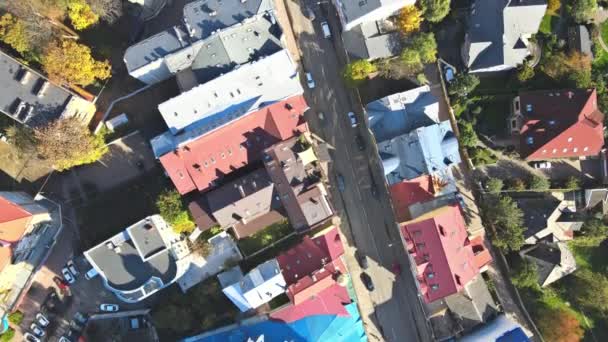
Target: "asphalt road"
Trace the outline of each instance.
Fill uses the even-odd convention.
[[[352,92],[346,88],[340,75],[344,60],[339,34],[339,23],[332,9],[325,6],[321,11],[317,5],[312,5],[318,17],[312,22],[305,18],[297,6],[287,0],[290,9],[292,26],[300,50],[304,69],[312,74],[317,87],[307,91],[306,96],[311,109],[306,116],[313,132],[320,136],[335,148],[332,152],[334,174],[342,174],[346,188],[340,193],[336,186],[332,187],[333,202],[343,218],[343,230],[350,245],[354,245],[370,259],[370,266],[366,271],[373,279],[375,290],[370,293],[361,286],[358,269],[349,268],[353,279],[370,340],[405,341],[432,341],[432,335],[423,312],[413,274],[409,270],[410,262],[401,242],[384,183],[384,177],[377,159],[377,154],[363,117],[363,110]],[[319,22],[329,20],[333,39],[324,39]],[[365,151],[360,151],[355,142],[355,135],[360,133],[366,143]],[[358,127],[352,128],[347,115],[349,111],[355,112],[359,122]],[[395,276],[391,271],[394,261],[400,262],[402,271],[400,276]],[[378,184],[379,193],[377,199],[371,193],[372,183]],[[371,306],[362,305],[371,298]],[[319,117],[318,112],[324,112],[323,119]],[[368,327],[370,320],[375,327]]]

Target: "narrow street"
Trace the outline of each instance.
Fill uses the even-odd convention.
[[[306,114],[311,130],[319,135],[335,148],[332,152],[334,175],[340,174],[344,178],[345,188],[341,193],[336,187],[332,188],[334,203],[342,217],[342,233],[346,236],[349,246],[354,247],[369,257],[370,265],[366,271],[371,277],[375,286],[374,291],[368,293],[359,278],[361,270],[352,256],[355,248],[348,248],[347,265],[352,276],[366,330],[371,341],[432,341],[432,335],[423,312],[413,274],[407,270],[410,265],[407,254],[402,246],[384,181],[384,176],[377,159],[377,153],[363,117],[363,110],[351,92],[346,89],[341,76],[344,63],[343,49],[340,40],[339,22],[334,9],[323,4],[321,8],[316,3],[308,4],[315,11],[316,19],[312,22],[303,16],[299,4],[286,0],[287,7],[305,71],[311,73],[316,82],[316,87],[306,93],[311,110]],[[333,39],[325,39],[321,32],[320,23],[327,20],[330,24]],[[366,143],[365,151],[359,151],[355,143],[355,137],[359,132]],[[358,127],[352,128],[346,113],[354,111],[359,122]],[[403,271],[397,278],[390,270],[394,262],[400,262]],[[378,200],[371,193],[372,184],[377,184],[379,189]],[[319,117],[318,112],[324,113],[323,118]]]

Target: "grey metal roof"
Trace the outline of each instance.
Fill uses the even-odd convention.
[[[217,275],[218,281],[219,281],[222,288],[225,288],[238,282],[241,281],[244,276],[239,266],[238,265],[234,267]]]
[[[468,42],[465,53],[467,66],[473,71],[495,68],[501,66],[514,67],[521,63],[529,54],[527,47],[523,44],[521,39],[537,32],[546,9],[546,0],[503,0],[489,1],[477,0],[472,6],[470,11],[467,36]]]
[[[362,23],[369,22],[386,18],[394,14],[400,9],[408,5],[414,5],[415,1],[411,0],[336,0],[335,2],[340,18],[342,22],[344,31],[347,31]]]
[[[561,242],[541,242],[521,253],[536,264],[539,282],[543,286],[545,286],[576,270],[576,262],[571,252],[565,243]]]
[[[17,121],[31,127],[47,123],[60,117],[69,101],[74,95],[63,88],[51,83],[43,76],[0,51],[0,111]],[[37,96],[37,93],[46,81],[48,85],[42,96]],[[21,110],[17,113],[18,105],[22,103]],[[28,114],[31,107],[33,110]]]
[[[161,32],[160,32],[141,41],[127,48],[125,52],[124,59],[128,71],[130,72],[150,63],[157,61],[172,53],[177,51],[189,45],[190,40],[186,32],[181,27],[177,26]]]
[[[402,41],[399,32],[381,33],[375,21],[370,23],[365,23],[351,30],[342,32],[342,36],[345,48],[350,56],[355,59],[373,59],[390,57],[400,53],[402,46]]]
[[[463,292],[451,295],[445,298],[445,302],[450,310],[459,320],[465,330],[466,331],[483,322],[485,322],[491,317],[499,311],[488,289],[482,276],[477,276],[467,284]]]
[[[236,24],[258,14],[269,11],[274,9],[272,0],[203,0],[190,3],[184,6],[184,21],[189,27],[190,34],[194,40],[198,40],[206,38],[212,35],[214,31],[226,28]]]
[[[153,277],[160,278],[164,284],[168,284],[175,278],[177,271],[176,261],[164,244],[154,224],[149,227],[143,227],[151,222],[143,220],[108,240],[85,252],[85,256],[101,271],[111,287],[120,291],[129,291],[138,289]],[[144,261],[144,257],[149,258]],[[108,246],[109,241],[112,245]]]

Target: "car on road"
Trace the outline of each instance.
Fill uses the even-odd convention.
[[[101,304],[100,306],[100,310],[106,312],[115,312],[119,310],[119,306],[115,304]]]
[[[28,332],[24,334],[24,340],[27,342],[41,342],[41,340],[39,338]]]
[[[41,337],[45,336],[45,332],[35,323],[32,323],[30,327],[31,330],[36,336]]]
[[[42,327],[47,327],[50,323],[48,319],[41,313],[38,313],[36,316],[36,322]]]
[[[345,189],[345,182],[343,176],[339,173],[338,172],[336,179],[337,177],[337,185],[340,192],[343,192]]]
[[[540,162],[535,162],[533,163],[533,167],[536,169],[550,169],[552,166],[551,162],[547,161],[538,161]]]
[[[315,83],[312,77],[311,73],[307,72],[306,71],[306,75],[305,73],[307,84],[309,89],[314,89],[315,87]]]
[[[321,23],[321,26],[324,38],[329,39],[327,38],[331,38],[331,31],[330,31],[328,23],[325,21]]]
[[[323,121],[325,118],[324,113],[322,112],[318,112],[318,115],[319,119]]]
[[[453,68],[449,66],[445,65],[443,69],[444,69],[444,77],[446,82],[451,83],[454,79],[454,75],[455,73]]]
[[[75,277],[79,275],[79,273],[73,261],[71,260],[70,259],[67,263],[67,267],[69,270]]]
[[[62,269],[62,273],[63,277],[68,284],[73,284],[75,281],[75,279],[71,272],[69,271],[67,267]]]
[[[352,112],[348,112],[347,115],[348,115],[352,128],[357,127],[358,123],[355,114]]]
[[[357,134],[355,137],[355,141],[357,146],[360,151],[364,151],[365,149],[365,144],[363,138],[360,134]]]
[[[360,278],[364,285],[368,291],[373,291],[375,288],[371,278],[367,273],[363,272],[362,272],[360,276]]]
[[[356,250],[354,255],[359,265],[362,269],[367,269],[368,267],[368,263],[367,256],[358,250]]]

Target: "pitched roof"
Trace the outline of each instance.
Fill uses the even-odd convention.
[[[209,229],[217,224],[217,222],[211,213],[207,199],[206,195],[201,195],[189,203],[188,208],[198,228],[202,231],[208,230]]]
[[[424,175],[411,180],[407,180],[393,184],[389,188],[389,190],[397,221],[399,222],[403,222],[411,219],[409,212],[409,206],[415,203],[428,201],[434,198],[434,192],[430,175]]]
[[[408,0],[374,0],[358,1],[339,0],[336,5],[336,7],[345,32],[360,24],[367,22],[372,22],[383,19],[392,15],[401,8],[409,5],[413,5],[416,1]]]
[[[523,213],[524,225],[526,229],[524,232],[524,238],[530,237],[548,228],[548,218],[552,215],[554,211],[558,209],[561,203],[558,199],[551,195],[544,195],[539,197],[525,198],[515,198],[515,202],[522,211]]]
[[[309,108],[302,95],[298,95],[265,107],[230,123],[181,146],[159,158],[161,163],[180,193],[184,194],[197,189],[201,191],[207,189],[214,184],[217,179],[252,162],[260,160],[264,149],[280,141],[290,138],[297,132],[303,132],[308,130],[302,114]]]
[[[597,103],[597,94],[595,89],[571,89],[569,90],[558,90],[523,92],[519,94],[520,107],[523,118],[523,125],[520,131],[520,152],[526,160],[535,160],[555,158],[565,158],[598,155],[604,144],[603,129],[603,113],[599,111]]]
[[[270,103],[303,93],[303,89],[297,71],[297,66],[292,60],[287,50],[281,50],[273,54],[244,65],[210,81],[199,85],[183,93],[160,104],[158,108],[170,131],[174,135],[183,130],[192,131],[195,137],[246,114],[259,109]]]
[[[328,315],[347,316],[348,314],[344,306],[345,303],[351,302],[347,289],[339,285],[334,282],[332,285],[318,292],[312,297],[303,302],[296,305],[290,305],[277,311],[271,313],[270,318],[288,323],[307,317],[318,315]]]
[[[548,242],[541,242],[522,252],[523,256],[535,262],[537,266],[539,282],[541,286],[546,286],[575,271],[576,269],[576,262],[572,253],[564,242],[558,242],[554,243]]]
[[[21,238],[25,231],[32,215],[32,214],[27,211],[20,206],[12,202],[1,196],[0,197],[0,240],[11,242],[16,242]]]
[[[432,302],[462,290],[467,283],[478,274],[479,270],[475,263],[475,257],[468,236],[463,218],[458,204],[452,204],[435,210],[401,225],[400,231],[405,240],[406,247],[414,256],[418,271],[418,277],[422,294],[426,302]]]

